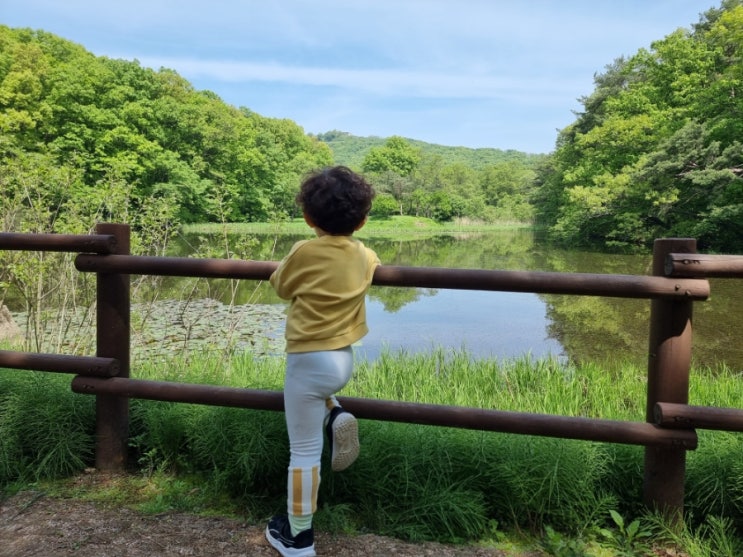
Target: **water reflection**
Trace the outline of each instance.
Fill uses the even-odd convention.
[[[393,313],[389,312],[383,302],[376,299],[372,291],[367,309],[370,332],[356,349],[357,354],[368,359],[375,359],[383,348],[393,351],[418,352],[441,348],[445,350],[464,350],[479,357],[515,358],[528,354],[536,358],[552,356],[560,357],[563,352],[560,342],[549,336],[544,304],[535,294],[498,292],[476,292],[461,290],[436,290]]]
[[[642,365],[647,361],[650,301],[644,300],[575,296],[383,287],[373,287],[370,292],[368,308],[371,331],[357,351],[373,359],[384,347],[415,352],[437,347],[454,350],[466,349],[476,356],[510,358],[528,354],[537,357],[556,355],[578,362],[614,358],[628,359]],[[383,263],[391,265],[648,275],[652,255],[614,255],[583,251],[555,249],[540,241],[531,230],[508,230],[501,232],[475,235],[447,236],[416,240],[361,239],[378,253]],[[734,334],[743,326],[743,297],[740,279],[711,279],[712,299],[694,306],[694,362],[704,366],[723,362],[735,368],[743,366],[743,346]],[[226,302],[282,304],[268,285],[247,281],[202,281],[196,286],[188,284],[192,292]],[[251,238],[251,253],[244,257],[278,260],[299,237]],[[207,237],[189,238],[190,250],[216,249]],[[183,278],[162,285],[173,292],[184,291]],[[230,242],[246,245],[246,239],[235,237]]]

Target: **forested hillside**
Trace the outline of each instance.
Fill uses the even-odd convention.
[[[334,129],[316,137],[329,145],[337,162],[362,171],[371,178],[379,193],[372,214],[376,216],[385,216],[393,214],[424,216],[441,221],[463,218],[484,222],[503,221],[531,222],[533,218],[532,198],[535,181],[535,169],[546,160],[546,155],[488,148],[477,149],[430,144],[422,141],[396,136],[387,138],[354,136]]]
[[[46,32],[0,26],[0,188],[4,231],[57,231],[69,227],[71,222],[91,223],[98,219],[116,219],[139,225],[148,219],[168,223],[208,221],[264,220],[293,206],[294,193],[300,177],[310,169],[333,162],[329,147],[308,135],[293,121],[264,118],[248,109],[229,106],[211,92],[197,91],[174,71],[145,69],[136,62],[96,57],[80,46]]]
[[[448,146],[433,144],[410,138],[403,138],[412,146],[419,149],[422,156],[427,157],[439,156],[445,164],[463,164],[475,171],[483,170],[489,166],[507,162],[514,162],[528,166],[533,166],[545,158],[543,154],[530,154],[513,150],[504,150],[492,148],[480,148],[476,149],[458,146]],[[357,169],[361,168],[365,157],[371,148],[383,146],[387,138],[373,136],[365,137],[355,136],[349,133],[337,130],[333,130],[315,136],[320,140],[328,144],[332,151],[336,162]]]
[[[678,30],[628,58],[617,59],[595,78],[595,91],[582,100],[583,109],[573,124],[562,130],[549,164],[540,170],[534,200],[539,221],[549,226],[553,237],[569,244],[600,245],[621,250],[647,246],[656,236],[698,237],[700,249],[743,253],[743,55],[743,8],[740,0],[725,0],[719,9],[709,10],[691,30]]]
[[[262,117],[247,108],[227,105],[215,93],[196,90],[174,71],[143,68],[138,62],[96,57],[81,46],[46,32],[0,26],[0,184],[4,193],[0,206],[5,231],[73,231],[103,219],[130,222],[136,227],[171,228],[180,223],[262,221],[296,213],[294,195],[300,179],[308,170],[333,163],[333,153],[326,143],[307,134],[293,121]],[[413,212],[445,220],[460,216],[494,218],[493,207],[507,192],[501,182],[510,182],[514,164],[519,188],[526,188],[534,176],[526,167],[533,158],[517,153],[446,148],[425,144],[426,157],[415,156],[415,167],[382,169],[377,162],[367,166],[381,193],[375,212],[378,216],[396,212]],[[532,212],[520,191],[517,214],[501,202],[508,217],[529,218]],[[506,164],[493,179],[493,152]],[[363,167],[339,155],[337,162]],[[365,157],[376,152],[368,148]]]
[[[99,220],[117,220],[153,230],[170,230],[180,223],[259,221],[297,215],[293,197],[301,177],[310,169],[337,162],[362,170],[379,191],[372,212],[377,218],[397,214],[427,216],[443,222],[461,217],[482,222],[512,221],[541,223],[556,242],[620,250],[646,249],[656,237],[685,236],[698,238],[700,249],[743,253],[743,0],[725,0],[688,29],[680,29],[627,58],[614,59],[595,80],[595,90],[582,100],[583,109],[557,137],[555,151],[549,155],[434,145],[403,137],[360,138],[338,130],[312,136],[291,120],[266,118],[246,108],[227,105],[214,93],[198,90],[172,70],[142,68],[138,62],[96,57],[80,46],[46,32],[0,26],[0,208],[4,230],[76,232]]]

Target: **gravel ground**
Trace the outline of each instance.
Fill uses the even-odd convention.
[[[230,518],[197,516],[185,513],[170,513],[145,515],[124,507],[79,500],[51,497],[39,492],[25,491],[0,502],[0,557],[170,557],[181,556],[226,557],[275,557],[279,554],[264,539],[264,527],[252,525]],[[335,536],[317,532],[315,543],[318,556],[379,557],[539,557],[540,553],[506,553],[499,550],[468,546],[451,546],[433,543],[413,544],[377,535]]]

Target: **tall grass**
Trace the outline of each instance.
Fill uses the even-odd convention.
[[[344,473],[334,474],[324,465],[317,524],[354,530],[362,528],[407,539],[457,541],[488,538],[498,529],[554,533],[553,529],[587,540],[608,524],[609,510],[631,519],[647,516],[642,506],[643,447],[361,420],[362,451],[357,463]],[[645,370],[631,364],[613,363],[572,366],[553,360],[475,360],[463,352],[436,351],[426,355],[384,354],[374,363],[359,362],[353,379],[340,395],[564,415],[643,421],[645,402]],[[131,459],[137,475],[167,474],[179,479],[179,487],[164,504],[176,508],[198,492],[204,495],[199,505],[209,505],[207,499],[229,497],[235,510],[259,519],[284,509],[288,445],[282,413],[135,400],[131,404]],[[92,463],[93,398],[70,393],[69,378],[40,373],[0,370],[0,489],[8,490],[16,483],[74,474]],[[687,537],[656,524],[656,532],[665,539],[702,548],[736,546],[743,523],[743,438],[738,434],[700,431],[699,450],[688,453]],[[135,377],[278,390],[282,389],[284,371],[282,358],[253,358],[248,355],[192,354],[165,360],[141,362],[132,373]],[[739,374],[724,368],[693,370],[691,404],[740,407]]]
[[[13,482],[35,481],[44,478],[58,478],[79,472],[92,461],[94,444],[93,438],[95,415],[93,398],[76,396],[69,388],[69,378],[50,374],[0,370],[0,490]]]
[[[441,223],[425,217],[403,216],[396,215],[386,218],[371,217],[365,226],[355,234],[358,238],[379,237],[393,237],[398,239],[413,238],[430,235],[439,235],[494,231],[519,228],[533,228],[532,223],[510,222],[487,223],[475,221],[459,220],[447,223]],[[217,223],[187,224],[182,226],[182,232],[186,234],[233,234],[248,235],[252,234],[293,235],[311,235],[312,232],[301,217],[284,221],[264,223],[231,223],[227,224]]]

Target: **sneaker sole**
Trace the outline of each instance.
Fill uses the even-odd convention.
[[[340,471],[344,470],[354,463],[359,454],[360,450],[358,435],[358,424],[356,419],[353,415],[344,412],[338,415],[331,427],[333,435],[331,465],[332,471]]]
[[[300,549],[288,548],[270,534],[270,529],[268,526],[265,531],[265,536],[270,545],[280,553],[284,557],[316,557],[316,554],[314,544],[312,546]]]

